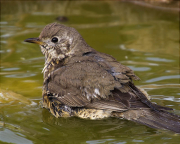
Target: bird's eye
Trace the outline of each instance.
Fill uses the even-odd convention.
[[[58,42],[58,38],[56,37],[54,37],[50,40],[54,43]]]

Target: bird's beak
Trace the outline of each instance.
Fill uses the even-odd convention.
[[[38,38],[29,38],[25,40],[24,41],[24,42],[35,43],[36,44],[43,45],[45,43],[43,42]]]

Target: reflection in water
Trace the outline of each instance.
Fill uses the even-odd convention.
[[[158,58],[152,57],[148,57],[145,59],[152,61],[167,62],[172,62],[174,60],[170,60],[163,58]]]
[[[41,89],[43,81],[41,72],[44,64],[44,59],[38,46],[24,43],[24,39],[31,37],[37,37],[44,26],[55,21],[58,16],[65,16],[69,19],[65,24],[76,28],[82,35],[89,45],[101,52],[110,54],[123,64],[131,67],[142,80],[135,83],[139,86],[146,89],[156,103],[174,108],[177,114],[180,114],[179,109],[180,103],[179,99],[180,95],[179,90],[179,51],[179,15],[175,13],[173,14],[166,12],[145,8],[128,3],[105,1],[98,2],[80,1],[13,1],[1,3],[1,40],[0,79],[1,88],[0,93],[0,142],[23,143],[82,143],[152,143],[153,140],[157,143],[179,143],[179,137],[169,132],[159,131],[128,121],[119,119],[111,118],[93,121],[80,119],[75,117],[71,118],[56,118],[49,113],[46,109],[42,109],[38,102],[42,99],[41,93]]]
[[[151,69],[148,67],[140,67],[128,66],[130,68],[134,71],[149,71]]]
[[[173,75],[169,76],[163,76],[156,78],[150,79],[146,81],[148,83],[155,82],[163,80],[172,79],[170,80],[175,79],[179,79],[180,77],[180,75]]]
[[[35,76],[37,74],[27,73],[21,74],[23,73],[19,74],[7,75],[4,77],[11,77],[14,78],[12,77],[17,78],[23,78]]]
[[[101,140],[106,142],[110,139],[112,139],[112,142],[116,142],[118,137],[121,135],[122,139],[120,140],[123,141],[129,137],[130,135],[134,135],[138,136],[139,134],[148,135],[154,135],[156,130],[154,130],[145,126],[139,125],[133,122],[129,122],[129,121],[112,118],[110,118],[102,120],[88,120],[80,119],[75,117],[67,118],[60,118],[58,119],[53,116],[45,109],[43,109],[42,114],[42,118],[44,123],[50,127],[49,131],[52,131],[52,128],[55,127],[55,131],[59,134],[58,137],[62,137],[60,139],[64,141],[68,141],[73,143],[73,140],[76,139],[77,141],[76,140],[77,143],[81,141],[87,141],[92,142],[98,139],[102,139]],[[137,129],[139,129],[139,133],[137,135]],[[51,135],[47,136],[51,138]],[[78,136],[77,134],[78,131]]]
[[[19,134],[19,135],[7,129],[2,130],[4,131],[0,131],[0,138],[2,142],[10,143],[19,144],[33,144],[33,142],[27,139],[23,138],[23,135]]]
[[[12,68],[14,67],[10,68],[6,68],[1,70],[2,71],[13,71],[21,69],[17,67]]]

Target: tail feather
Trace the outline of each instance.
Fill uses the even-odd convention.
[[[155,111],[151,109],[141,109],[136,110],[131,110],[121,113],[114,112],[113,116],[119,117],[123,117],[125,119],[133,121],[138,123],[143,124],[152,128],[161,129],[165,129],[173,131],[177,133],[180,133],[180,116],[178,116],[174,114],[170,113],[166,111]]]

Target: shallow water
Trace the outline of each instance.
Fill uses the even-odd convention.
[[[179,14],[173,13],[142,7],[127,3],[106,1],[104,2],[71,1],[47,2],[42,1],[36,2],[31,1],[27,2],[5,2],[1,3],[1,47],[0,52],[1,56],[0,63],[0,82],[1,86],[0,93],[0,143],[33,144],[50,143],[54,144],[63,143],[82,143],[80,144],[115,143],[123,144],[130,143],[144,143],[149,144],[154,143],[179,143],[180,139],[180,135],[167,131],[156,130],[133,122],[114,118],[110,118],[102,120],[85,120],[74,117],[70,118],[55,118],[45,109],[41,108],[40,100],[42,100],[41,91],[43,80],[42,71],[44,63],[44,58],[40,51],[40,48],[36,45],[23,42],[24,39],[38,36],[44,26],[49,23],[56,22],[56,17],[61,16],[67,16],[68,22],[60,22],[66,25],[76,28],[81,34],[90,46],[101,52],[110,54],[123,64],[129,66],[142,79],[135,84],[145,89],[151,95],[152,101],[164,106],[168,106],[174,109],[176,114],[180,114],[180,85],[179,62]]]

